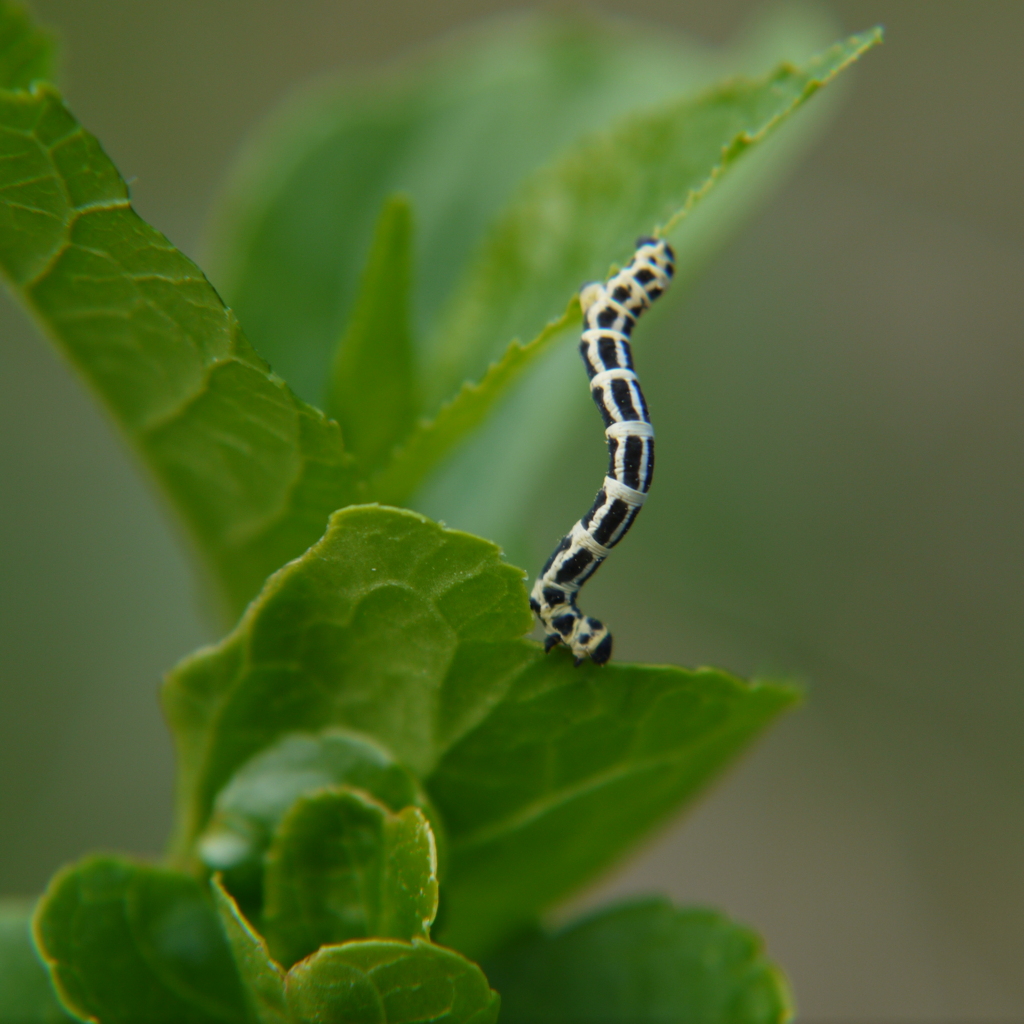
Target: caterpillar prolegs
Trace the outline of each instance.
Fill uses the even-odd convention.
[[[630,528],[642,506],[651,483],[654,464],[654,434],[643,393],[633,368],[630,336],[637,319],[666,288],[674,273],[674,250],[663,240],[640,238],[630,263],[606,282],[584,285],[580,294],[584,327],[579,348],[590,382],[591,394],[603,418],[609,453],[608,473],[591,509],[558,544],[533,586],[530,603],[546,631],[545,651],[562,642],[572,650],[578,666],[588,656],[597,664],[606,664],[612,653],[612,635],[602,623],[581,613],[576,604],[577,593]]]

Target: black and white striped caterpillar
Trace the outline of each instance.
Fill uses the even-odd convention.
[[[590,510],[559,543],[534,583],[529,603],[546,631],[545,650],[550,651],[558,642],[567,644],[575,656],[577,666],[588,656],[598,665],[606,663],[612,654],[612,635],[602,623],[579,612],[575,595],[630,529],[651,485],[654,463],[654,434],[643,393],[633,369],[630,336],[637,319],[666,288],[674,273],[674,251],[664,240],[641,238],[630,262],[606,282],[584,285],[579,296],[585,324],[579,348],[590,380],[591,393],[604,421],[609,453],[609,470]]]

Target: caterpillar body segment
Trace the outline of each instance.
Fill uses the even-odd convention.
[[[533,585],[530,603],[546,631],[545,650],[563,642],[570,648],[579,666],[588,656],[597,664],[606,664],[612,653],[612,635],[599,620],[582,614],[576,604],[577,593],[630,528],[644,502],[652,480],[654,464],[654,433],[641,387],[633,367],[630,336],[637,319],[667,287],[674,273],[674,252],[664,240],[641,238],[630,262],[606,282],[585,284],[580,294],[584,328],[579,347],[590,383],[591,395],[603,418],[609,454],[608,472],[590,510],[559,543]]]

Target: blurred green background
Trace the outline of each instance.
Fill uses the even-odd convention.
[[[590,586],[587,610],[613,623],[619,658],[795,674],[809,682],[809,702],[774,731],[687,821],[674,826],[579,905],[657,888],[682,901],[718,905],[759,928],[793,980],[804,1020],[1007,1020],[1024,1018],[1024,546],[1021,454],[1024,426],[1024,5],[1017,0],[835,0],[819,8],[843,33],[883,22],[888,41],[854,70],[844,108],[785,186],[744,228],[659,327],[662,342],[637,356],[659,433],[659,474],[652,500],[628,542]],[[6,295],[0,308],[0,893],[36,894],[56,867],[93,847],[159,852],[170,820],[172,753],[154,698],[162,671],[213,636],[198,604],[187,556],[152,489],[90,398]],[[131,180],[137,209],[189,254],[199,256],[204,219],[240,141],[288,88],[328,69],[369,67],[482,15],[523,6],[479,0],[379,0],[33,0],[32,9],[64,37],[64,88],[71,105]],[[550,472],[532,520],[530,573],[592,497],[603,460],[595,416],[579,421],[571,463]],[[649,0],[644,16],[717,45],[729,41],[760,4]],[[604,2],[590,8],[635,15],[635,4]]]

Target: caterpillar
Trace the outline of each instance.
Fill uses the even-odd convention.
[[[577,667],[589,656],[598,666],[606,663],[612,654],[611,632],[599,620],[582,614],[576,604],[577,593],[630,528],[644,502],[652,480],[654,464],[654,434],[645,400],[633,367],[630,336],[637,319],[666,288],[674,273],[675,254],[666,241],[646,237],[638,239],[636,251],[627,265],[604,283],[588,283],[579,292],[584,325],[579,348],[590,383],[591,395],[602,416],[609,453],[609,470],[590,510],[559,543],[543,567],[531,591],[530,604],[546,632],[545,652],[562,642],[572,650]]]

